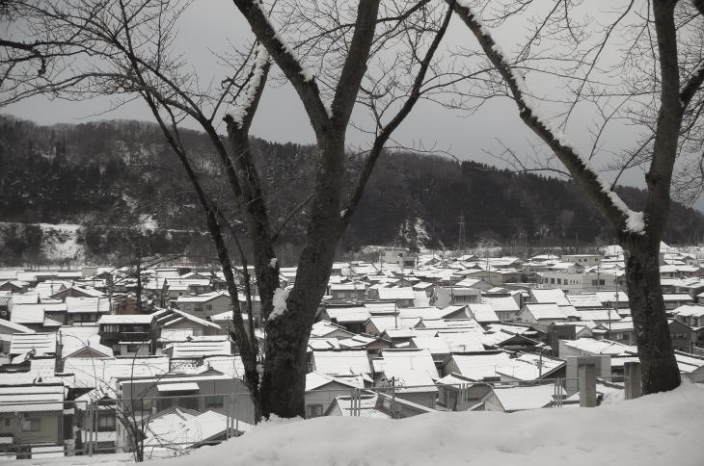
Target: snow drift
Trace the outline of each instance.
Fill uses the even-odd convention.
[[[264,424],[242,437],[233,439],[218,446],[202,448],[187,456],[150,463],[173,466],[189,466],[194,464],[261,465],[446,465],[475,464],[485,466],[517,463],[547,466],[556,465],[597,465],[642,466],[656,464],[683,466],[704,464],[704,452],[701,448],[701,429],[704,425],[704,388],[689,383],[672,392],[647,396],[636,400],[606,405],[596,408],[564,408],[534,410],[511,414],[484,412],[434,413],[401,420],[391,420],[357,417],[323,417],[304,421],[272,422]]]

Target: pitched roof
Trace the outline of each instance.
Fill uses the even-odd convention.
[[[67,358],[64,362],[64,374],[74,374],[74,380],[66,385],[83,388],[96,387],[109,382],[113,379],[129,379],[133,378],[161,376],[169,371],[169,359],[166,355],[156,357],[97,358]]]
[[[317,372],[311,372],[306,374],[306,382],[305,391],[310,391],[318,389],[327,385],[331,383],[338,383],[347,386],[351,388],[355,388],[356,386],[344,380],[337,379]]]
[[[105,313],[110,312],[110,300],[106,297],[66,297],[65,302],[68,314],[79,313]]]
[[[64,385],[49,384],[45,385],[38,384],[29,386],[25,385],[7,386],[0,386],[0,413],[57,411],[62,411],[64,398]]]
[[[453,354],[450,359],[454,361],[460,374],[465,377],[475,380],[481,380],[486,377],[496,377],[496,368],[510,365],[510,359],[508,353],[502,352],[484,352],[482,353],[460,354]]]
[[[345,323],[364,322],[371,317],[371,315],[366,307],[328,307],[325,311],[329,318],[341,323]]]
[[[11,322],[22,324],[42,324],[44,321],[45,304],[14,304],[10,316]]]
[[[106,324],[150,324],[155,316],[152,314],[118,314],[116,315],[104,315],[99,318],[98,323],[99,325]]]
[[[676,314],[680,316],[693,317],[700,317],[704,316],[704,306],[700,305],[682,305],[673,310],[673,314]]]
[[[637,349],[635,346],[631,346],[608,340],[598,340],[591,338],[580,338],[575,340],[560,340],[561,344],[562,344],[589,354],[629,355],[637,355]]]
[[[565,294],[562,290],[558,289],[532,289],[531,293],[535,300],[539,303],[555,303],[559,305],[571,305]]]
[[[215,323],[174,308],[171,308],[158,314],[155,313],[157,318],[157,323],[163,327],[168,327],[184,319],[199,325],[203,327],[207,327],[217,329],[221,329],[221,327]],[[231,318],[231,311],[227,311],[230,315]]]
[[[56,353],[56,333],[32,333],[22,334],[18,333],[12,335],[11,344],[9,353],[15,355],[28,353],[33,351],[35,356]]]
[[[0,319],[0,334],[7,333],[35,333],[35,331],[21,324],[17,323],[4,319]]]
[[[477,322],[482,323],[489,323],[500,322],[500,320],[493,309],[489,304],[471,303],[467,305],[470,312],[472,316]]]
[[[566,320],[568,316],[561,307],[554,303],[526,303],[525,308],[536,320],[551,319],[562,319]]]
[[[319,373],[333,376],[355,374],[371,374],[371,369],[366,350],[319,351],[315,349],[312,353],[312,359],[315,371]]]
[[[383,316],[372,316],[369,320],[379,332],[383,332],[388,329],[397,329],[404,328],[406,329],[415,327],[422,319],[416,317],[410,318],[405,318],[398,316],[392,316],[385,315]]]
[[[494,387],[493,393],[506,411],[513,411],[542,408],[548,405],[553,401],[553,397],[555,390],[554,384],[545,384],[543,385],[522,386],[502,387]]]
[[[223,355],[228,355],[232,353],[230,340],[225,336],[217,338],[209,338],[195,337],[190,341],[172,343],[165,349],[170,350],[172,359],[194,359],[206,356]]]
[[[483,296],[482,301],[490,306],[496,312],[507,312],[512,311],[516,313],[520,311],[520,307],[514,298],[510,296]]]

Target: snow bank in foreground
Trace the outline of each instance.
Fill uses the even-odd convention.
[[[591,409],[545,409],[506,414],[484,412],[436,413],[400,420],[331,417],[261,426],[242,437],[231,440],[218,446],[202,448],[188,456],[148,463],[173,466],[189,466],[194,464],[261,465],[440,465],[473,464],[485,466],[518,463],[529,465],[554,466],[595,465],[643,466],[657,464],[683,466],[704,464],[704,452],[701,448],[701,430],[704,425],[704,388],[688,384],[671,393],[651,395],[637,400]]]

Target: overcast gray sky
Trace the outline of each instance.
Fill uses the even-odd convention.
[[[497,141],[517,149],[532,152],[530,142],[545,151],[519,120],[515,105],[507,99],[494,99],[473,114],[450,111],[435,104],[421,103],[393,136],[402,145],[448,151],[462,159],[472,160],[502,166],[500,161],[485,152],[497,151],[500,146]],[[176,46],[199,73],[204,76],[203,81],[217,79],[217,68],[211,50],[220,52],[226,49],[226,39],[238,44],[250,34],[249,29],[230,0],[196,0],[182,19]],[[2,111],[40,124],[71,123],[118,118],[152,120],[149,110],[140,102],[133,102],[107,112],[115,103],[108,98],[98,98],[81,102],[71,102],[35,97],[7,107]],[[288,85],[269,83],[252,127],[252,134],[268,140],[281,142],[313,143],[313,133],[298,98]],[[595,117],[587,109],[577,116],[567,132],[569,137],[582,149],[588,150],[591,144],[589,133],[584,129]],[[604,139],[610,148],[622,148],[633,144],[636,133],[622,125],[607,132]],[[449,42],[457,44],[474,40],[461,25],[456,22],[449,34]],[[504,48],[510,50],[523,33],[515,34],[502,30],[497,38]],[[624,183],[643,187],[643,173],[637,169],[629,172],[623,179]],[[350,130],[348,140],[351,145],[363,145],[367,137],[354,130]],[[605,158],[594,162],[598,167],[607,162]],[[698,205],[701,209],[704,204],[700,201]]]

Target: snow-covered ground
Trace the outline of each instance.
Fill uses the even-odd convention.
[[[455,465],[469,464],[484,466],[518,464],[548,466],[607,465],[630,466],[664,465],[673,466],[704,465],[704,450],[701,445],[701,433],[704,426],[704,388],[688,383],[675,391],[593,408],[542,409],[510,414],[484,412],[434,413],[401,420],[355,417],[326,417],[303,421],[274,422],[261,425],[246,435],[213,447],[204,447],[187,456],[147,463],[162,466],[221,465]],[[51,462],[71,465],[71,458]],[[95,456],[93,463],[101,463],[100,456]]]

